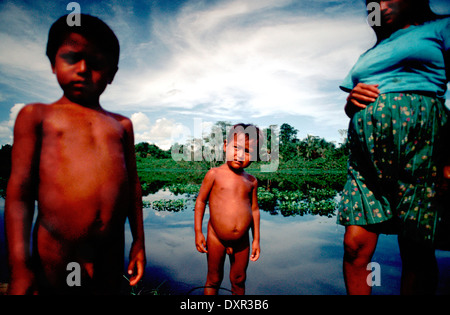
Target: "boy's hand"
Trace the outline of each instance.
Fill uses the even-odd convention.
[[[260,245],[259,241],[255,241],[255,239],[252,244],[252,252],[250,258],[251,261],[257,261],[259,259],[260,253]]]
[[[443,177],[440,179],[438,187],[438,195],[445,198],[446,199],[448,199],[449,194],[450,190],[450,166],[446,165],[448,166],[444,166],[443,173]]]
[[[34,273],[28,269],[24,270],[16,273],[20,273],[20,276],[15,277],[13,276],[9,285],[8,286],[7,295],[33,295],[37,294],[35,287],[35,280]]]
[[[145,251],[142,245],[136,244],[134,242],[130,251],[130,261],[128,267],[128,273],[131,277],[129,281],[131,286],[136,285],[141,279],[144,273],[144,268],[146,264],[146,260]]]
[[[450,165],[446,165],[445,167],[444,165],[443,176],[444,174],[444,179],[448,179],[446,180],[450,179]]]
[[[197,250],[201,253],[208,253],[206,246],[206,241],[203,234],[201,233],[196,233],[195,240]]]

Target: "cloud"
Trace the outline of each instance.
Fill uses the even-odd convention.
[[[144,113],[140,112],[132,114],[130,119],[133,123],[135,138],[135,143],[148,142],[156,145],[165,151],[169,149],[174,142],[184,143],[191,132],[184,126],[172,120],[164,118],[158,119],[152,124],[149,118]]]
[[[157,10],[141,12],[137,4],[106,3],[102,2],[82,6],[82,10],[87,10],[105,20],[117,34],[121,43],[120,69],[112,85],[107,88],[101,100],[107,109],[125,114],[150,112],[160,118],[171,117],[173,123],[197,117],[210,121],[224,120],[239,121],[279,116],[298,117],[302,116],[322,121],[327,125],[340,124],[344,116],[341,104],[344,96],[336,87],[363,49],[368,47],[372,37],[364,27],[364,13],[361,9],[361,20],[355,19],[354,12],[359,12],[360,8],[334,1],[307,2],[288,0],[223,0],[213,1],[185,1],[183,6],[167,15]],[[65,6],[61,7],[37,0],[32,6],[9,2],[0,5],[0,69],[2,73],[0,84],[9,87],[2,91],[2,105],[18,95],[25,96],[12,102],[51,102],[60,97],[61,93],[45,55],[45,46],[49,27],[59,11],[64,15]],[[136,139],[150,139],[149,130],[136,130],[140,133]],[[42,15],[44,9],[55,13]]]
[[[140,2],[124,3],[116,1],[82,4],[82,10],[98,16],[107,22],[117,34],[121,44],[119,71],[112,85],[108,87],[101,100],[106,109],[128,115],[142,113],[134,117],[137,140],[163,142],[159,135],[170,135],[161,123],[157,130],[152,130],[158,117],[177,130],[182,130],[181,124],[187,124],[195,118],[214,123],[219,120],[235,122],[246,121],[267,125],[288,122],[298,129],[320,136],[333,135],[337,130],[346,128],[348,120],[342,109],[346,95],[339,90],[338,86],[360,54],[374,43],[375,37],[365,20],[364,1],[354,0],[344,2],[332,0],[309,1],[279,0],[219,0],[215,1],[195,0],[184,1],[169,12],[155,9],[157,2],[142,9]],[[9,1],[0,5],[0,70],[1,104],[38,101],[50,102],[60,97],[61,92],[51,71],[45,55],[46,37],[56,11],[64,14],[65,7],[38,0],[27,6]],[[24,99],[11,96],[26,95]]]
[[[131,118],[130,118],[133,123],[134,132],[148,131],[150,124],[150,120],[146,115],[141,112],[140,112],[132,115]]]
[[[10,109],[9,120],[1,121],[0,124],[0,143],[5,144],[12,144],[13,140],[13,129],[16,118],[19,112],[25,105],[26,104],[21,103],[17,103],[19,104],[16,104]]]
[[[48,17],[37,15],[31,6],[26,6],[17,4],[10,2],[5,2],[0,8],[0,43],[0,70],[2,74],[0,77],[0,83],[9,87],[4,97],[11,94],[15,95],[20,94],[31,95],[40,101],[48,101],[60,93],[57,88],[56,81],[52,75],[49,61],[45,55],[46,37],[48,33],[48,28],[51,23]]]
[[[164,108],[175,113],[209,117],[213,119],[231,119],[254,118],[284,114],[304,116],[333,123],[342,111],[341,102],[336,108],[336,97],[345,98],[338,89],[338,85],[358,56],[375,39],[368,29],[360,26],[364,23],[364,17],[360,20],[344,15],[329,16],[319,13],[311,15],[300,12],[292,12],[288,10],[293,1],[220,1],[213,5],[207,5],[203,2],[190,2],[172,19],[153,17],[152,41],[139,46],[134,56],[137,66],[143,60],[160,59],[158,65],[149,64],[146,68],[128,69],[118,74],[117,81],[110,88],[108,99],[140,110]]]

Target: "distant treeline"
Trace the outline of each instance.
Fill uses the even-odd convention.
[[[261,186],[268,190],[273,188],[289,190],[298,190],[305,191],[311,188],[327,188],[340,191],[345,181],[348,153],[347,141],[338,145],[315,136],[309,135],[303,139],[298,139],[297,130],[285,122],[278,130],[278,135],[279,164],[276,172],[265,173],[260,171],[260,165],[268,162],[254,162],[247,171],[256,176]],[[143,142],[135,145],[138,171],[144,194],[155,192],[162,188],[176,183],[191,184],[200,184],[204,176],[209,169],[224,162],[221,161],[173,161],[170,149],[165,151],[154,144]],[[0,194],[4,198],[11,168],[11,155],[12,145],[6,144],[0,150]],[[186,145],[191,145],[194,141],[201,146],[209,143],[207,134],[204,139],[190,139]],[[219,121],[214,125],[225,131],[227,127],[233,125],[228,122]],[[274,136],[266,129],[270,149],[270,137]],[[339,131],[344,138],[346,138],[345,131]]]
[[[280,126],[278,135],[279,164],[276,172],[261,172],[260,167],[264,162],[253,162],[247,171],[255,176],[259,181],[259,185],[267,190],[275,189],[307,191],[312,188],[341,190],[345,182],[346,176],[348,153],[348,148],[346,140],[343,144],[338,145],[315,136],[309,135],[304,139],[298,139],[296,129],[286,123]],[[171,149],[163,150],[154,144],[140,143],[136,145],[137,164],[144,194],[153,193],[164,187],[179,183],[186,184],[200,184],[204,176],[209,169],[224,162],[221,161],[174,161],[171,157]],[[209,136],[205,134],[204,139],[191,139],[183,146],[188,147],[194,144],[201,149],[208,144]],[[224,130],[232,123],[220,121],[214,125]],[[346,138],[345,131],[339,131],[344,138]],[[273,135],[266,130],[269,137]]]

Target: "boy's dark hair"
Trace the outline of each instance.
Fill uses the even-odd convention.
[[[257,143],[257,161],[261,160],[260,159],[260,151],[264,141],[264,137],[262,133],[258,127],[252,124],[238,123],[231,127],[231,128],[228,133],[227,138],[227,142],[229,142],[234,139],[234,136],[240,133],[245,133],[246,137],[246,140],[253,139],[255,139]]]
[[[61,17],[50,27],[46,53],[52,65],[55,65],[55,57],[59,48],[71,33],[76,33],[81,35],[90,41],[94,42],[107,57],[110,65],[113,69],[117,69],[119,60],[120,48],[119,42],[116,36],[109,26],[97,17],[85,14],[80,14],[80,26],[69,26],[67,22],[67,14]]]

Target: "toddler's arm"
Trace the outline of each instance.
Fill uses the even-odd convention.
[[[257,181],[255,178],[255,183],[252,194],[252,213],[253,221],[252,230],[253,234],[252,251],[250,259],[251,261],[255,261],[259,259],[261,249],[260,248],[260,212],[258,203],[257,192],[258,188]]]
[[[205,238],[202,232],[202,226],[204,213],[214,181],[214,169],[210,169],[207,173],[204,178],[198,195],[196,200],[195,207],[194,227],[195,233],[195,241],[197,250],[202,253],[207,253],[206,242]]]

